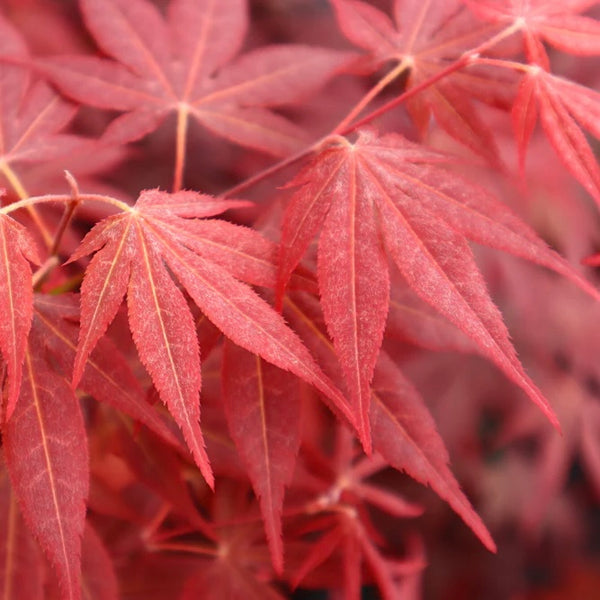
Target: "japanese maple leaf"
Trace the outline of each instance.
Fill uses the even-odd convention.
[[[523,35],[529,59],[537,63],[547,64],[547,55],[541,42],[544,41],[563,51],[578,55],[595,55],[600,53],[600,24],[597,20],[578,14],[597,4],[598,0],[567,0],[563,1],[535,0],[465,0],[465,2],[478,17],[496,23],[518,24]]]
[[[441,156],[394,134],[378,138],[373,131],[363,131],[355,144],[336,140],[297,175],[291,184],[299,186],[286,211],[282,230],[279,297],[291,271],[301,258],[314,235],[321,229],[318,251],[318,275],[321,300],[326,323],[342,365],[363,444],[370,446],[368,417],[371,379],[381,344],[389,305],[388,255],[393,259],[407,283],[420,297],[474,341],[482,354],[492,361],[539,405],[553,423],[557,421],[546,401],[520,365],[499,311],[491,300],[468,243],[468,239],[517,255],[565,274],[597,297],[598,293],[540,240],[534,232],[491,195],[440,167]]]
[[[78,400],[68,382],[53,371],[44,356],[43,347],[34,335],[25,353],[25,371],[22,388],[14,413],[3,432],[3,439],[7,468],[25,521],[45,552],[57,573],[63,597],[72,600],[81,599],[81,538],[83,534],[89,481],[89,463],[85,428]]]
[[[81,0],[80,4],[84,19],[100,48],[117,61],[88,57],[59,57],[43,63],[47,74],[65,93],[83,103],[102,108],[124,111],[124,115],[112,123],[106,135],[121,141],[134,140],[154,130],[167,113],[176,112],[178,116],[178,135],[184,135],[189,115],[211,131],[234,142],[278,155],[286,154],[297,148],[304,138],[301,130],[266,107],[294,103],[324,83],[349,58],[346,53],[299,45],[270,46],[253,51],[232,61],[240,49],[247,30],[247,6],[245,0],[171,0],[165,20],[148,0]]]
[[[70,152],[79,144],[83,144],[83,139],[76,136],[57,133],[71,121],[76,111],[76,106],[62,98],[45,83],[40,81],[32,83],[29,70],[19,63],[27,63],[30,59],[26,44],[17,30],[0,15],[0,62],[1,66],[0,85],[0,170],[9,181],[13,180],[9,166],[18,162],[40,162],[50,160]]]
[[[536,66],[528,69],[521,82],[512,112],[514,129],[519,151],[521,164],[524,163],[527,145],[536,125],[538,114],[545,133],[559,158],[596,201],[600,206],[600,168],[596,157],[581,127],[591,132],[596,138],[600,139],[600,94],[585,87],[552,74]]]
[[[298,487],[315,495],[315,499],[308,502],[304,525],[299,526],[299,533],[313,537],[318,531],[324,534],[311,546],[309,555],[300,567],[294,577],[294,587],[309,573],[324,563],[329,567],[329,574],[335,574],[329,584],[343,589],[345,598],[359,598],[362,584],[362,562],[367,565],[383,597],[392,599],[397,597],[396,568],[400,565],[417,570],[423,569],[424,564],[422,560],[391,561],[386,559],[380,547],[385,545],[385,539],[374,529],[366,506],[371,505],[394,517],[414,517],[422,514],[422,507],[408,501],[400,495],[369,482],[369,478],[388,466],[387,462],[379,456],[362,457],[352,434],[345,426],[337,424],[334,428],[334,448],[331,456],[323,454],[316,448],[304,453],[309,460],[302,461],[295,483]],[[341,565],[336,564],[336,558],[341,554]]]
[[[400,598],[416,600],[417,596],[403,594],[403,577],[416,575],[427,565],[423,556],[410,556],[402,560],[388,559],[374,540],[373,531],[362,523],[353,509],[342,505],[330,514],[320,518],[306,528],[306,533],[313,537],[318,533],[323,534],[312,543],[305,561],[300,566],[294,576],[294,587],[300,584],[305,577],[322,566],[328,575],[327,585],[340,593],[340,597],[350,600],[360,600],[362,587],[373,580],[383,600],[393,600]],[[363,576],[363,562],[371,575],[371,580]]]
[[[459,0],[394,0],[394,22],[384,13],[367,3],[357,0],[331,0],[335,8],[341,30],[353,43],[369,52],[373,71],[386,62],[393,62],[388,76],[409,70],[408,88],[415,87],[448,66],[450,60],[458,60],[463,53],[476,47],[491,36],[493,27],[474,18]],[[455,73],[420,91],[416,100],[408,100],[407,107],[422,132],[427,132],[432,113],[441,127],[457,140],[490,160],[497,162],[495,145],[489,128],[479,117],[472,99],[477,98],[495,104],[506,104],[507,81],[499,81],[497,74],[488,78],[484,71],[470,68],[468,72]]]
[[[22,65],[31,61],[24,41],[18,31],[0,15],[0,183],[15,192],[19,198],[28,197],[27,183],[22,178],[21,170],[25,167],[30,168],[54,159],[65,158],[85,145],[86,141],[79,136],[60,133],[75,115],[76,105],[67,101],[43,81],[32,81],[30,71]],[[27,208],[49,247],[52,242],[52,237],[36,208],[31,206]],[[41,184],[45,176],[38,176],[36,183]],[[61,176],[65,167],[63,163],[60,171]]]
[[[205,315],[232,341],[275,365],[304,379],[329,396],[352,422],[345,399],[322,372],[299,339],[285,324],[284,319],[249,287],[235,279],[236,269],[220,265],[211,242],[210,230],[220,231],[221,225],[218,221],[200,221],[192,217],[208,217],[244,203],[239,201],[220,201],[192,192],[166,193],[154,190],[143,192],[133,208],[125,207],[125,212],[100,221],[85,238],[70,260],[76,260],[88,254],[95,253],[86,271],[81,290],[81,329],[73,376],[74,386],[79,381],[88,356],[115,316],[125,293],[127,297],[129,323],[140,358],[151,376],[160,396],[181,428],[195,460],[210,485],[213,480],[199,424],[199,395],[201,380],[198,342],[194,320],[183,292],[173,280],[173,275]],[[238,253],[239,262],[243,262],[243,255]],[[224,263],[229,259],[223,251]]]

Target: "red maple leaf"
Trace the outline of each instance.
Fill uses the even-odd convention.
[[[30,59],[26,45],[18,31],[0,15],[0,60],[2,71],[0,81],[0,171],[11,181],[10,165],[17,162],[43,162],[68,154],[85,140],[77,136],[57,133],[69,123],[75,114],[77,107],[60,96],[45,83],[41,81],[32,82],[30,73],[24,66]]]
[[[367,582],[362,573],[364,564],[370,572],[383,598],[391,600],[399,595],[398,576],[420,571],[424,565],[422,557],[412,557],[402,560],[389,560],[384,553],[386,543],[385,536],[376,532],[369,515],[368,506],[376,507],[389,515],[399,518],[410,518],[422,515],[422,507],[385,488],[370,482],[369,478],[388,466],[387,461],[380,456],[362,456],[351,432],[339,423],[334,427],[332,456],[324,455],[319,449],[310,447],[304,449],[304,457],[295,482],[298,489],[315,497],[306,504],[305,514],[295,528],[296,535],[314,538],[316,534],[321,534],[294,575],[293,583],[296,587],[305,577],[324,565],[328,574],[327,585],[342,590],[344,598],[359,599],[361,586]]]
[[[12,189],[20,199],[27,198],[29,182],[39,185],[47,183],[50,173],[38,174],[27,181],[23,181],[21,170],[42,164],[46,167],[54,160],[62,159],[60,171],[62,177],[66,161],[89,143],[83,137],[61,132],[72,120],[77,110],[76,105],[64,99],[45,82],[33,79],[25,65],[30,62],[30,56],[24,41],[18,31],[0,15],[0,179],[8,189]],[[28,205],[27,209],[48,246],[52,244],[52,237],[36,207]]]
[[[139,355],[162,398],[180,427],[197,463],[210,485],[213,480],[199,424],[199,395],[201,380],[198,342],[194,321],[184,295],[173,279],[173,275],[207,317],[235,343],[283,369],[298,375],[328,395],[346,416],[351,418],[343,397],[321,371],[299,339],[276,312],[249,287],[235,279],[236,268],[227,268],[231,261],[224,250],[222,262],[215,258],[218,253],[211,242],[210,221],[199,221],[193,217],[208,217],[244,203],[239,201],[220,201],[192,192],[165,193],[156,190],[143,192],[133,208],[123,206],[125,212],[100,221],[85,238],[70,260],[76,260],[88,254],[95,253],[87,269],[81,289],[81,329],[73,376],[74,385],[79,381],[88,356],[115,316],[126,293],[130,326]],[[221,224],[214,222],[214,229],[219,230]]]
[[[301,146],[305,137],[300,129],[268,108],[296,102],[320,86],[348,60],[348,54],[332,50],[298,45],[271,46],[255,50],[232,61],[239,51],[247,29],[247,8],[245,0],[173,0],[169,5],[166,21],[147,0],[81,0],[80,4],[85,22],[102,50],[117,61],[88,57],[58,57],[42,62],[45,73],[68,95],[85,104],[126,112],[111,124],[104,137],[114,141],[131,141],[152,132],[169,112],[178,114],[178,135],[184,138],[189,115],[209,130],[234,142],[278,155],[285,155]]]
[[[523,34],[528,57],[531,61],[540,64],[547,64],[548,57],[542,43],[544,41],[563,51],[579,55],[595,55],[600,53],[600,24],[597,20],[578,14],[597,4],[597,0],[567,0],[559,2],[544,0],[529,0],[525,2],[518,0],[463,0],[479,18],[498,23],[516,23]]]
[[[394,22],[384,13],[367,3],[357,0],[332,0],[341,30],[353,43],[369,52],[373,71],[386,62],[392,62],[389,73],[381,81],[390,81],[405,71],[409,73],[408,88],[412,88],[433,77],[449,65],[493,35],[493,27],[474,18],[459,0],[395,0],[394,5]],[[507,105],[506,91],[511,88],[507,81],[500,81],[496,72],[492,78],[486,70],[470,67],[468,72],[457,72],[420,91],[417,98],[407,100],[407,107],[419,129],[424,133],[429,130],[432,113],[441,127],[463,144],[492,161],[497,162],[497,153],[490,129],[478,115],[473,99],[477,98],[492,104]]]
[[[75,600],[81,597],[81,538],[83,534],[89,481],[89,464],[86,435],[83,418],[77,398],[66,380],[51,370],[43,355],[43,347],[34,336],[25,354],[25,371],[22,388],[14,413],[3,433],[7,468],[25,521],[49,558],[57,573],[63,597]]]
[[[509,252],[565,274],[597,297],[597,292],[541,241],[536,234],[490,194],[442,168],[443,157],[392,133],[379,138],[372,131],[364,131],[354,145],[344,140],[335,141],[308,165],[290,184],[299,186],[285,213],[282,232],[279,295],[280,299],[289,274],[300,260],[313,236],[321,229],[318,253],[318,276],[323,312],[350,390],[359,433],[366,448],[371,447],[368,417],[371,379],[382,341],[389,304],[388,254],[396,264],[410,287],[425,301],[474,341],[482,354],[492,361],[512,380],[524,389],[555,424],[556,420],[546,401],[520,365],[499,312],[491,300],[468,244],[470,240]]]
[[[8,391],[5,408],[4,419],[8,420],[14,410],[21,385],[22,368],[33,311],[32,271],[28,261],[40,264],[35,244],[26,228],[11,218],[2,214],[0,218],[0,309],[3,313],[0,322],[0,349],[5,361],[8,374]]]
[[[513,123],[519,151],[521,166],[524,162],[527,145],[536,125],[538,114],[545,133],[559,158],[596,201],[600,206],[600,169],[595,155],[579,124],[591,132],[596,138],[600,139],[600,94],[585,87],[552,74],[537,66],[528,69],[521,82],[513,108]]]

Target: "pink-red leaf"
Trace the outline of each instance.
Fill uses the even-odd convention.
[[[178,289],[166,270],[159,255],[139,224],[134,224],[138,258],[133,263],[127,293],[129,321],[134,340],[142,362],[148,370],[161,397],[165,399],[171,413],[181,428],[188,445],[207,482],[212,487],[214,483],[199,424],[200,412],[199,395],[201,384],[199,349],[192,315],[182,292]]]
[[[381,213],[383,233],[387,249],[411,288],[424,300],[475,341],[481,351],[501,369],[536,402],[552,422],[557,425],[556,417],[545,398],[525,373],[512,346],[500,313],[489,297],[484,281],[478,269],[471,251],[464,238],[422,207],[412,202],[396,202],[382,186],[377,202]]]
[[[387,464],[405,472],[418,481],[429,486],[454,509],[488,548],[493,549],[494,544],[488,531],[461,490],[448,466],[448,454],[444,444],[436,429],[435,423],[423,400],[413,386],[393,363],[387,354],[381,353],[375,370],[369,416],[372,430],[374,450],[379,453],[348,468],[346,463],[354,458],[351,453],[341,465],[347,490],[395,515],[415,516],[421,513],[419,507],[392,495],[364,480]],[[322,319],[315,301],[306,295],[297,295],[286,300],[287,313],[291,321],[303,335],[307,344],[327,368],[327,372],[337,381],[335,354],[333,346],[324,333]],[[338,432],[338,450],[342,438]],[[345,441],[348,446],[348,435]]]
[[[390,62],[398,64],[387,76],[399,77],[401,73],[409,73],[408,88],[412,88],[433,77],[453,60],[458,61],[465,52],[472,50],[490,37],[490,25],[478,22],[458,0],[403,0],[394,3],[395,24],[380,10],[358,0],[333,0],[340,28],[351,41],[368,51],[371,62],[371,71],[375,72],[383,63]],[[453,137],[493,163],[498,163],[497,152],[490,128],[478,115],[473,99],[478,98],[495,105],[497,98],[505,95],[505,84],[496,77],[488,77],[482,69],[478,78],[473,74],[453,74],[421,90],[417,97],[408,101],[407,107],[422,134],[427,134],[432,113],[441,127]],[[481,95],[482,83],[485,87],[486,95]]]
[[[280,574],[283,570],[283,549],[281,525],[281,517],[285,487],[291,479],[300,442],[300,413],[301,402],[297,380],[289,374],[265,362],[259,357],[231,344],[226,342],[223,358],[223,398],[229,429],[247,469],[254,489],[259,499],[274,566]]]
[[[284,217],[281,248],[279,297],[287,274],[294,268],[309,242],[310,236],[324,222],[319,244],[319,285],[327,327],[332,336],[353,398],[363,398],[353,405],[357,422],[361,424],[361,412],[369,406],[363,390],[369,384],[377,354],[388,304],[386,264],[381,257],[381,239],[411,288],[437,311],[471,338],[482,352],[528,393],[554,423],[555,417],[542,395],[525,373],[516,356],[500,314],[490,298],[466,240],[470,239],[513,253],[566,274],[591,293],[597,294],[592,287],[580,278],[525,225],[488,194],[437,166],[444,158],[393,134],[378,139],[372,132],[363,132],[356,144],[340,143],[324,151],[324,169],[317,156],[293,183],[301,186],[294,196]],[[362,331],[356,325],[357,306],[363,306],[373,321]],[[364,278],[359,304],[355,304],[357,277]],[[335,215],[354,214],[361,218],[343,220]],[[362,427],[361,435],[368,448],[368,435]],[[356,258],[353,244],[360,244],[360,252]]]
[[[16,29],[12,26],[0,14],[0,172],[6,175],[12,163],[24,161],[37,162],[46,161],[67,154],[83,143],[83,139],[76,136],[57,133],[71,121],[76,111],[75,105],[62,98],[46,84],[40,80],[31,85],[29,71],[20,63],[27,63],[30,59],[25,43]]]
[[[25,520],[53,565],[59,580],[63,597],[70,600],[81,599],[81,542],[85,520],[85,508],[89,486],[88,455],[85,429],[78,401],[67,381],[53,372],[41,354],[30,348],[26,352],[22,390],[13,415],[6,428],[4,439],[7,467]]]
[[[206,260],[184,247],[172,244],[154,229],[157,241],[161,246],[167,263],[198,306],[217,327],[239,346],[258,355],[282,369],[290,371],[316,387],[331,399],[346,417],[353,420],[342,395],[322,372],[300,340],[286,325],[282,317],[251,289],[235,279],[217,265]]]
[[[248,25],[248,12],[245,0],[172,0],[168,8],[168,23],[174,54],[186,64],[191,66],[185,81],[185,90],[194,90],[206,76],[229,62],[240,50]]]
[[[81,0],[81,8],[87,25],[100,47],[118,62],[108,62],[89,57],[60,58],[43,61],[43,68],[51,79],[67,94],[84,103],[99,107],[128,111],[129,115],[113,124],[108,133],[109,137],[121,141],[133,140],[153,130],[167,113],[176,111],[183,122],[191,115],[210,130],[237,143],[275,154],[287,154],[302,145],[304,136],[301,129],[267,108],[296,102],[322,85],[351,58],[347,53],[300,45],[272,46],[256,50],[231,62],[240,47],[247,25],[247,2],[240,0],[214,1],[172,0],[166,21],[148,0]]]
[[[90,353],[113,319],[126,292],[129,311],[129,321],[138,352],[160,395],[181,428],[197,463],[210,484],[212,479],[199,424],[200,367],[197,336],[191,312],[186,299],[172,278],[172,273],[199,307],[215,325],[237,344],[285,370],[290,371],[314,385],[331,398],[343,414],[352,422],[351,414],[342,395],[322,372],[300,340],[286,325],[282,317],[251,289],[237,280],[218,263],[231,266],[231,252],[226,248],[218,222],[212,221],[222,250],[211,241],[210,222],[203,226],[192,218],[225,210],[232,202],[220,202],[193,192],[165,193],[153,190],[142,193],[136,206],[125,213],[101,221],[85,238],[70,261],[92,252],[96,253],[87,269],[82,288],[82,324],[76,364],[76,376],[82,371]],[[256,250],[259,256],[264,245],[255,237]]]
[[[17,401],[21,385],[22,367],[33,311],[32,271],[28,261],[39,263],[36,246],[27,229],[3,213],[0,217],[0,313],[0,349],[7,366],[8,378],[8,389],[4,419],[10,419]]]
[[[135,243],[132,239],[131,222],[117,215],[99,223],[86,237],[70,260],[75,260],[91,252],[97,251],[86,271],[81,290],[81,329],[73,371],[73,385],[76,386],[81,378],[89,355],[116,315],[126,291],[130,275],[130,264],[135,255]]]
[[[321,303],[327,325],[352,395],[353,408],[358,420],[360,437],[368,452],[370,449],[370,434],[368,420],[371,379],[383,337],[389,302],[389,281],[387,259],[379,242],[379,235],[372,203],[363,201],[369,196],[370,189],[364,187],[362,179],[357,174],[358,165],[351,157],[337,175],[342,180],[347,180],[347,202],[333,202],[326,218],[321,235],[319,246],[318,274],[321,293]]]
[[[600,131],[596,122],[590,118],[594,113],[585,113],[579,103],[579,96],[585,98],[589,109],[599,112],[600,100],[593,92],[577,94],[577,87],[540,69],[530,70],[527,76],[534,79],[536,96],[539,104],[540,121],[548,138],[560,159],[596,201],[600,205],[600,169],[597,159],[586,138],[576,121],[579,120],[598,137]],[[566,87],[571,93],[563,98],[562,92]]]
[[[577,14],[597,3],[593,0],[584,0],[580,2],[549,2],[545,0],[531,0],[524,2],[513,0],[464,0],[471,10],[481,18],[494,22],[513,23],[518,21],[526,38],[531,38],[529,44],[539,44],[539,40],[543,40],[562,51],[578,55],[595,55],[600,53],[600,24],[597,20]]]

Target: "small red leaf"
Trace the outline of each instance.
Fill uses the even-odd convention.
[[[267,46],[233,60],[240,48],[247,25],[247,6],[245,1],[172,0],[167,21],[148,0],[81,0],[81,6],[85,22],[102,50],[118,62],[109,62],[93,57],[62,57],[40,61],[41,68],[65,93],[79,101],[97,107],[128,111],[127,115],[108,128],[108,138],[122,142],[134,140],[153,130],[169,112],[177,112],[185,120],[190,115],[211,131],[237,143],[278,155],[290,154],[304,144],[303,130],[268,108],[295,102],[319,88],[354,56],[348,53],[303,45]]]

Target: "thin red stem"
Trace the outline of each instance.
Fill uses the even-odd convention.
[[[177,192],[181,190],[183,183],[183,178],[185,166],[188,123],[188,108],[184,105],[180,105],[178,109],[177,118],[176,143],[176,149],[174,173],[173,188],[173,192]]]
[[[65,175],[71,187],[72,192],[71,196],[72,200],[65,208],[55,234],[53,242],[50,248],[50,255],[54,255],[58,254],[58,250],[63,236],[72,219],[76,209],[81,203],[78,185],[73,176],[66,170]]]
[[[39,204],[54,202],[63,203],[67,203],[72,201],[72,196],[64,194],[49,194],[40,196],[32,196],[11,204],[4,207],[0,208],[0,214],[8,214],[16,210]],[[111,205],[124,212],[132,211],[132,207],[124,202],[111,197],[95,194],[83,194],[79,197],[81,201],[95,201]]]
[[[472,50],[464,53],[461,57],[433,76],[410,89],[354,123],[351,122],[382,90],[399,76],[410,64],[410,57],[405,57],[368,92],[345,116],[329,135],[324,136],[307,148],[270,166],[222,193],[221,197],[231,197],[250,187],[307,156],[317,149],[332,135],[346,135],[352,132],[406,101],[413,96],[436,83],[443,78],[477,61],[479,54],[494,46],[520,29],[522,24],[515,22]]]
[[[250,187],[285,168],[299,161],[310,154],[327,138],[324,137],[305,149],[270,166],[222,193],[220,197],[234,197],[242,191]]]
[[[458,59],[434,75],[408,90],[367,115],[363,118],[338,133],[345,135],[354,131],[360,127],[371,122],[378,117],[405,102],[412,97],[453,73],[465,67],[476,63],[480,54],[494,46],[520,29],[521,24],[515,22],[475,48],[466,52]]]
[[[199,555],[215,557],[219,555],[219,551],[213,548],[196,544],[186,543],[164,543],[160,544],[152,544],[148,546],[148,549],[152,551],[167,551],[182,552]]]
[[[374,85],[363,97],[337,126],[332,133],[332,135],[341,134],[352,121],[361,113],[363,109],[391,83],[399,77],[410,65],[410,60],[403,58],[400,62]]]

